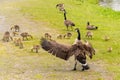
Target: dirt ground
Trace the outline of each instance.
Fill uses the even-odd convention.
[[[14,46],[12,41],[10,42],[4,42],[0,41],[0,48],[1,46],[0,53],[0,80],[113,80],[112,74],[105,70],[104,65],[101,65],[102,61],[90,62],[91,70],[85,72],[81,72],[80,70],[73,72],[75,71],[71,71],[73,63],[73,59],[70,59],[70,60],[66,62],[64,61],[60,61],[59,59],[53,58],[51,55],[48,59],[47,54],[41,54],[46,52],[41,50],[42,53],[36,54],[31,53],[29,50],[29,48],[20,50]],[[1,40],[5,31],[10,31],[10,27],[16,24],[18,24],[20,27],[20,32],[29,32],[33,35],[37,37],[37,39],[39,39],[43,33],[44,30],[44,32],[51,31],[51,29],[47,28],[45,24],[47,23],[43,22],[36,22],[29,19],[24,16],[24,14],[21,14],[19,11],[20,9],[9,4],[20,1],[24,1],[22,0],[4,0],[2,1],[0,0],[0,38]],[[52,30],[53,34],[55,31],[56,30]],[[42,61],[45,59],[47,61]],[[51,63],[48,62],[51,61]],[[71,63],[72,61],[72,65]],[[55,65],[56,64],[58,65]],[[82,77],[83,76],[85,77]]]

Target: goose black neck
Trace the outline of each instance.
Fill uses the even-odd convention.
[[[81,35],[79,30],[77,31],[78,35],[77,39],[80,40],[81,40]]]
[[[64,14],[64,20],[67,20],[65,11]]]
[[[64,20],[67,20],[66,15],[66,10],[64,8]]]
[[[90,25],[89,21],[88,23],[87,21],[87,25]]]

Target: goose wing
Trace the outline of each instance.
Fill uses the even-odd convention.
[[[64,24],[70,26],[75,26],[75,24],[70,20],[66,20],[65,19]]]
[[[95,51],[91,44],[83,44],[81,41],[76,43],[77,44],[70,45],[72,46],[68,46],[61,44],[60,44],[55,41],[51,41],[47,40],[44,38],[42,38],[41,41],[41,45],[43,49],[47,51],[53,55],[62,59],[67,60],[73,55],[78,56],[78,55],[82,57],[86,57],[87,54],[92,60],[92,57],[94,53],[95,55]]]
[[[90,57],[91,60],[94,54],[95,56],[95,49],[93,48],[91,43],[87,42],[83,45],[87,55]]]
[[[70,56],[73,56],[70,54],[69,53],[70,46],[65,46],[67,45],[60,44],[55,41],[49,40],[44,39],[46,38],[41,38],[41,45],[44,50],[49,51],[47,52],[55,56],[65,60],[68,60]]]
[[[80,41],[76,43],[77,44],[72,45],[69,51],[69,56],[73,55],[78,56],[78,55],[82,57],[86,57],[87,54],[90,58],[91,60],[94,54],[95,56],[95,51],[91,44],[89,43],[86,44],[85,42],[85,44]]]

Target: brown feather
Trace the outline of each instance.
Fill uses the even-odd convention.
[[[80,41],[75,44],[74,44],[70,46],[65,45],[61,44],[58,43],[54,41],[46,40],[45,38],[41,38],[41,45],[43,49],[47,51],[53,55],[62,59],[67,60],[73,55],[77,56],[80,55],[83,57],[86,57],[86,55],[89,55],[90,58],[92,58],[94,52],[94,48],[93,50],[92,46],[84,44]]]
[[[91,60],[92,58],[92,56],[95,55],[95,51],[91,44],[88,42],[87,41],[84,45],[84,47],[87,52],[87,54],[90,58]]]
[[[44,38],[42,38],[41,41],[41,45],[43,49],[47,51],[53,55],[62,59],[66,60],[70,57],[68,55],[69,47],[70,46],[66,46],[62,44],[60,44],[54,41],[47,40]]]

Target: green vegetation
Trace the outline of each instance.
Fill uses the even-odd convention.
[[[67,18],[73,21],[76,25],[76,27],[80,28],[83,40],[87,39],[87,40],[91,42],[95,48],[96,52],[96,54],[93,58],[92,60],[87,59],[89,63],[95,63],[90,65],[92,67],[92,70],[87,72],[87,71],[83,73],[78,71],[72,72],[68,70],[73,67],[72,66],[72,65],[67,64],[67,62],[65,62],[59,59],[54,58],[54,57],[47,54],[41,49],[40,52],[40,56],[38,57],[31,53],[29,57],[31,56],[35,56],[35,58],[40,58],[39,60],[37,59],[37,62],[39,62],[41,69],[41,73],[34,74],[34,78],[37,79],[44,79],[44,75],[45,76],[50,80],[54,80],[58,79],[63,80],[62,77],[66,80],[91,80],[108,80],[112,78],[114,80],[119,80],[120,64],[119,65],[120,60],[119,55],[120,57],[120,37],[120,26],[119,28],[120,22],[120,12],[116,12],[108,8],[105,8],[98,5],[98,0],[87,0],[82,3],[81,0],[26,0],[23,2],[24,1],[20,1],[22,2],[11,4],[20,9],[20,12],[26,17],[38,23],[43,22],[45,27],[49,29],[49,33],[53,34],[52,36],[55,40],[65,44],[71,44],[73,43],[75,38],[76,38],[76,34],[74,31],[70,31],[73,33],[73,37],[69,40],[64,39],[60,40],[56,39],[56,35],[60,33],[64,33],[67,32],[65,27],[63,23],[64,19],[63,17],[63,13],[56,9],[55,5],[58,3],[63,3],[65,4],[65,8],[67,11]],[[85,37],[86,29],[86,22],[90,20],[90,23],[98,26],[98,30],[94,31],[93,30],[94,35],[92,40],[88,39]],[[40,31],[38,36],[42,36],[45,32],[43,27],[42,26],[38,26]],[[39,41],[36,38],[34,41],[30,42],[24,42],[27,47],[32,45],[32,43],[36,43]],[[104,41],[104,39],[103,39],[105,35],[109,35],[110,39],[109,41]],[[17,54],[17,56],[22,56],[29,55],[29,53],[24,53],[20,54]],[[108,47],[112,47],[113,51],[109,53],[110,52],[107,52]],[[21,52],[27,51],[29,48],[22,50]],[[93,70],[93,68],[97,68],[98,72]],[[98,65],[98,67],[94,67],[92,65],[95,65],[93,64]],[[100,66],[105,67],[99,70]],[[73,62],[73,58],[72,61],[70,58],[70,62]],[[65,69],[67,71],[61,71]],[[106,72],[103,71],[106,70]],[[82,77],[85,76],[85,78]],[[57,65],[52,65],[55,64]],[[46,74],[41,74],[44,73]],[[108,76],[110,77],[105,77]]]
[[[53,0],[52,2],[49,0],[41,1],[35,0],[37,1],[32,1],[29,3],[24,4],[22,7],[23,7],[21,11],[25,14],[26,14],[30,15],[33,20],[44,21],[49,23],[48,27],[53,28],[61,32],[64,32],[66,28],[63,24],[63,14],[56,9],[55,6],[56,4],[61,2],[65,4],[65,8],[66,8],[68,14],[67,15],[68,19],[70,19],[74,22],[75,22],[77,28],[78,26],[81,30],[83,39],[85,39],[85,35],[86,29],[85,31],[86,22],[89,21],[93,24],[96,25],[98,25],[99,29],[96,31],[94,31],[94,36],[93,40],[90,40],[90,41],[94,46],[96,50],[96,56],[94,57],[94,61],[99,60],[105,61],[106,64],[109,64],[106,67],[108,66],[110,72],[113,72],[114,68],[116,72],[119,72],[119,68],[117,68],[120,60],[119,55],[120,57],[120,53],[119,49],[120,45],[119,40],[120,35],[119,34],[120,30],[119,32],[120,27],[119,29],[120,22],[119,24],[120,18],[120,12],[116,12],[108,8],[103,8],[99,6],[96,4],[90,4],[93,2],[97,3],[93,0],[92,0],[88,2],[86,1],[83,3],[78,0],[74,1],[64,0],[59,1]],[[106,35],[110,36],[110,41],[106,42],[103,39],[104,35]],[[112,46],[113,50],[110,54],[109,52],[108,54],[107,49],[110,46]],[[116,75],[115,78],[115,80],[118,80],[118,75]],[[73,41],[74,40],[71,40],[71,44]],[[25,6],[26,5],[28,6]]]
[[[120,12],[116,12],[108,8],[103,8],[96,4],[98,2],[94,0],[85,1],[83,4],[80,0],[51,0],[53,1],[48,0],[40,1],[36,0],[32,1],[32,0],[30,2],[23,5],[21,10],[24,14],[32,16],[31,17],[31,19],[40,21],[44,21],[48,23],[49,23],[48,27],[53,28],[54,28],[58,31],[63,33],[64,31],[65,33],[66,28],[63,24],[63,13],[58,11],[55,7],[56,4],[61,2],[65,4],[65,7],[67,11],[67,15],[68,19],[72,20],[77,25],[75,26],[80,28],[82,33],[82,38],[85,39],[85,34],[86,30],[85,29],[87,20],[88,21],[92,22],[90,23],[96,25],[100,28],[96,31],[94,31],[94,33],[93,40],[89,40],[94,46],[96,50],[96,54],[94,57],[94,61],[98,60],[102,60],[103,61],[107,64],[108,64],[106,67],[108,66],[110,72],[112,72],[113,68],[112,70],[113,66],[116,72],[118,71],[119,73],[119,68],[117,68],[120,60],[119,55],[120,57],[120,51],[119,49],[120,45],[119,41],[120,41],[119,37],[120,37],[119,33],[120,33],[119,29],[120,22],[119,24],[120,18]],[[106,35],[110,36],[110,41],[106,42],[103,39],[103,37]],[[114,50],[110,53],[107,52],[107,48],[111,46],[113,49]],[[73,39],[72,37],[71,44],[74,40],[74,39],[76,36]],[[115,80],[119,79],[117,78],[117,74],[115,77]]]

